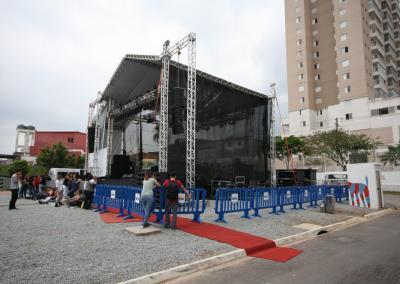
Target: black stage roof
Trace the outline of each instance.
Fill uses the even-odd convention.
[[[160,57],[155,55],[138,55],[128,54],[123,58],[106,87],[101,98],[104,100],[109,98],[114,99],[117,103],[117,105],[123,105],[148,92],[157,88],[160,79],[161,67]],[[263,98],[267,98],[266,95],[248,89],[198,70],[197,71],[197,76],[203,77],[225,86],[226,87],[239,91],[245,94]],[[187,66],[172,60],[170,62],[170,69],[176,68],[183,71],[187,71]]]

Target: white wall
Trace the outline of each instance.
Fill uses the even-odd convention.
[[[385,191],[399,191],[400,193],[400,171],[382,171],[381,174],[381,181],[382,189]]]

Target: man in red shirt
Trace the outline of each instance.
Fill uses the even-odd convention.
[[[176,174],[172,173],[171,172],[170,177],[170,178],[164,181],[163,186],[165,188],[166,202],[165,206],[166,208],[166,219],[165,228],[169,228],[170,226],[170,211],[172,210],[173,217],[171,229],[176,229],[177,214],[177,210],[179,205],[178,195],[179,193],[179,189],[182,189],[190,200],[190,195],[189,191],[185,188],[180,180],[176,179]]]

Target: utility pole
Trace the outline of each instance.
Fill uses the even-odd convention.
[[[336,116],[335,121],[335,127],[337,131],[339,127],[338,119]]]

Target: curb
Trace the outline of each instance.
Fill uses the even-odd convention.
[[[227,263],[231,261],[246,257],[246,253],[244,249],[238,249],[233,251],[201,260],[168,269],[118,283],[119,284],[130,284],[134,283],[140,284],[161,283],[179,278],[193,273]],[[362,217],[355,217],[348,220],[326,226],[294,235],[274,240],[277,246],[284,246],[292,243],[317,237],[319,232],[323,231],[328,232],[332,232],[356,225],[394,212],[397,210],[391,209],[385,209],[383,210],[367,214]]]
[[[153,283],[158,283],[163,282],[181,277],[195,272],[213,267],[247,256],[244,249],[240,249],[231,252],[219,255],[187,264],[182,265],[165,270],[140,277],[122,282],[119,282],[119,284],[125,284],[138,283],[142,284]]]

